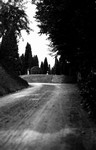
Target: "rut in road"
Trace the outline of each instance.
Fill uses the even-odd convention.
[[[90,131],[90,125],[85,112],[84,113],[80,107],[80,105],[79,101],[80,97],[76,85],[68,84],[36,84],[34,83],[31,87],[20,94],[21,93],[16,93],[16,95],[9,95],[8,99],[10,99],[8,103],[0,101],[0,150],[90,150],[94,148],[95,150],[95,144],[93,144],[92,134]],[[81,134],[85,132],[85,135]]]

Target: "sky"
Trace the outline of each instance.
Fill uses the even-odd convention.
[[[49,42],[51,41],[47,40],[47,36],[44,34],[40,36],[38,33],[40,29],[39,28],[38,26],[37,28],[37,23],[34,17],[33,16],[35,15],[36,9],[36,7],[33,3],[32,5],[29,1],[29,3],[27,3],[27,7],[26,12],[28,16],[30,23],[30,28],[34,31],[30,31],[30,32],[29,36],[25,31],[22,31],[22,37],[19,42],[19,54],[21,55],[25,53],[25,49],[27,41],[31,46],[32,51],[32,55],[37,55],[39,59],[39,64],[41,64],[41,61],[44,61],[44,58],[47,57],[48,61],[48,62],[51,66],[52,68],[54,64],[54,57],[53,57],[49,55],[50,53],[49,49],[51,48],[48,45],[51,43]]]

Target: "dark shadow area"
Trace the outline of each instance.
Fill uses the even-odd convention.
[[[31,141],[30,139],[30,142],[26,143],[26,140],[24,144],[23,140],[22,138],[21,143],[20,141],[16,143],[11,141],[9,143],[7,140],[7,143],[2,142],[1,144],[0,142],[0,150],[14,150],[12,149],[21,150],[40,150],[38,149],[43,150],[87,150],[86,147],[87,146],[84,146],[83,142],[80,136],[77,136],[75,135],[70,134],[64,137],[63,136],[55,139],[52,139],[52,141],[50,141],[50,137],[46,139],[46,138],[42,140],[42,137],[38,139],[35,139],[35,141]],[[93,148],[96,148],[96,147],[92,146],[91,149],[87,149],[89,150],[93,150]]]
[[[63,80],[62,83],[63,83],[76,84],[77,83],[76,78],[77,77],[71,76],[63,76]]]
[[[69,135],[64,138],[61,138],[61,143],[65,142],[66,144],[66,149],[71,150],[86,150],[83,144],[82,140],[78,135],[78,137],[74,135],[70,135],[72,134]]]

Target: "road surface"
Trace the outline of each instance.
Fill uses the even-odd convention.
[[[86,113],[82,109],[80,103],[80,98],[78,89],[75,84],[62,84],[34,83],[29,85],[30,87],[14,94],[11,94],[0,98],[0,150],[91,150],[96,149],[96,136],[93,135],[96,130],[94,124],[90,123]]]

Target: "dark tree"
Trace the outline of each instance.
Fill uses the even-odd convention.
[[[96,100],[95,102],[96,96],[96,76],[94,73],[94,69],[96,73],[96,1],[94,0],[82,0],[84,1],[78,0],[48,0],[41,0],[37,2],[37,9],[36,18],[39,22],[40,31],[41,33],[45,33],[49,35],[49,39],[51,39],[53,48],[53,52],[57,52],[61,57],[60,60],[63,72],[67,72],[68,67],[69,67],[73,68],[74,72],[80,71],[82,79],[81,82],[81,89],[83,97],[82,103],[84,107],[88,111],[91,118],[95,118],[95,123],[96,121]],[[71,72],[73,72],[72,69]]]
[[[45,63],[41,62],[40,68],[41,70],[42,75],[44,72],[44,64]]]
[[[26,30],[28,34],[30,29],[28,26],[29,22],[27,18],[27,16],[23,8],[18,1],[14,1],[13,4],[11,1],[6,3],[1,1],[0,2],[0,37],[2,37],[2,38],[7,35],[12,31],[10,30],[15,30],[13,31],[17,34],[15,35],[20,35],[21,31],[22,30]]]
[[[55,63],[54,68],[55,70],[55,74],[60,75],[61,73],[60,62],[57,58],[56,56],[55,58]]]
[[[13,72],[13,70],[17,71],[18,61],[19,56],[18,55],[18,44],[17,37],[21,35],[21,30],[25,29],[28,33],[29,32],[28,21],[27,17],[23,9],[19,4],[18,1],[14,1],[13,3],[10,1],[9,1],[6,3],[0,1],[0,38],[2,38],[0,49],[0,63],[4,65],[7,69],[11,69]]]
[[[8,64],[7,65],[7,67],[11,68],[9,69],[16,71],[14,72],[18,71],[18,64],[19,56],[18,51],[17,38],[13,30],[12,32],[11,30],[10,34],[6,35],[3,39],[2,42],[0,49],[0,62],[4,65]]]
[[[33,57],[33,66],[38,66],[39,68],[39,60],[37,55],[36,55],[34,56]]]
[[[32,66],[32,54],[31,47],[29,43],[27,43],[25,51],[25,69],[27,74],[27,70],[29,70],[29,72]]]
[[[51,74],[51,68],[49,63],[48,68],[48,74]]]
[[[25,65],[25,56],[26,55],[22,54],[19,59],[20,59],[20,74],[22,75],[26,74]]]
[[[44,74],[46,74],[48,70],[48,62],[46,57],[45,56],[44,63]]]
[[[54,0],[50,1],[50,0],[41,0],[37,2],[37,9],[36,18],[39,23],[40,31],[40,33],[44,33],[49,35],[49,38],[52,42],[53,52],[57,52],[57,54],[61,56],[62,64],[62,65],[66,63],[64,62],[67,61],[71,63],[71,66],[74,66],[74,70],[77,69],[83,68],[86,70],[86,74],[91,71],[92,66],[96,67],[96,60],[95,56],[96,52],[95,53],[96,46],[95,42],[96,36],[96,20],[95,22],[96,14],[96,5],[95,0],[91,1],[87,0],[82,1],[70,0],[69,1],[65,0],[59,0],[61,1]]]

